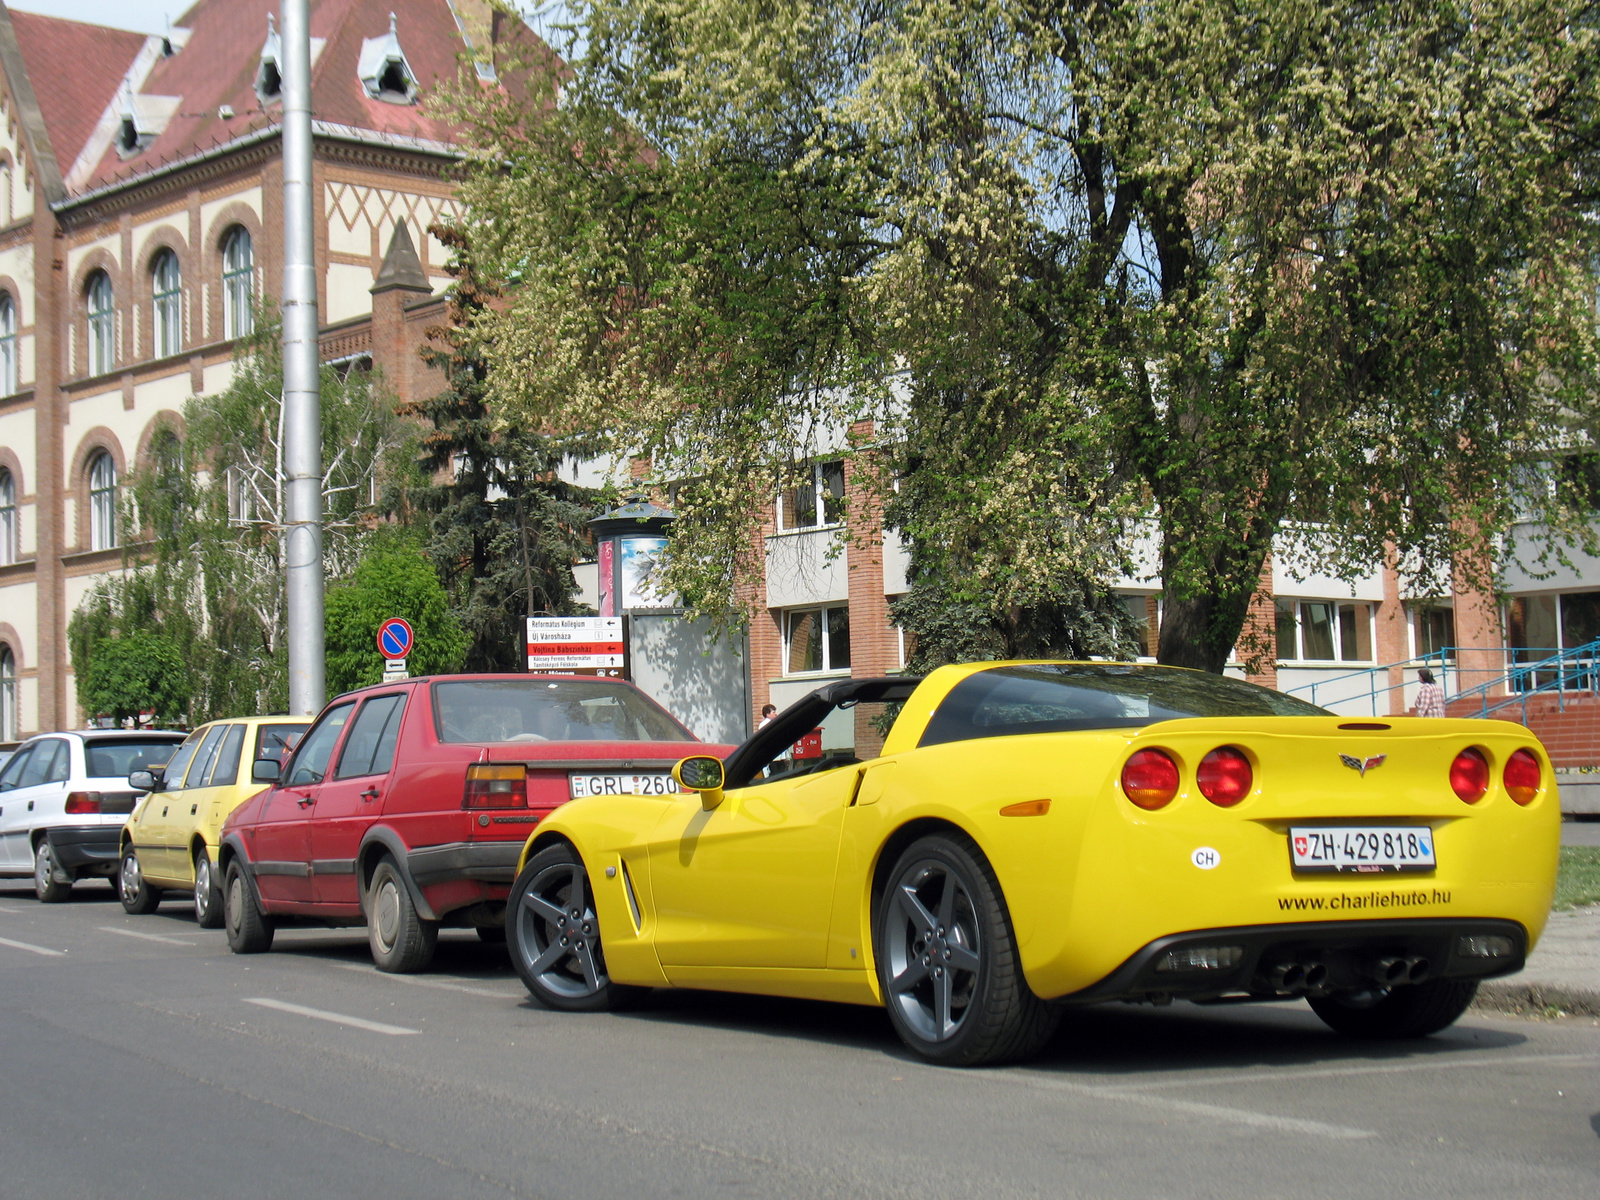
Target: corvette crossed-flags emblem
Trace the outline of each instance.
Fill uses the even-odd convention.
[[[1358,772],[1363,778],[1367,771],[1381,766],[1386,760],[1387,755],[1378,755],[1364,759],[1340,753],[1339,758],[1343,765]]]

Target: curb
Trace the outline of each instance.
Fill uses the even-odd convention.
[[[1496,982],[1491,981],[1481,985],[1471,1007],[1477,1011],[1524,1016],[1562,1015],[1600,1018],[1600,990],[1544,985],[1536,983]]]

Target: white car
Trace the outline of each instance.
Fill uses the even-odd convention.
[[[65,899],[75,881],[86,878],[116,878],[120,830],[140,795],[128,786],[130,772],[164,764],[186,735],[177,731],[89,731],[41,734],[22,744],[0,771],[0,877],[33,877],[39,900],[51,903]]]

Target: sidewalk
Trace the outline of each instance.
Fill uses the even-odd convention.
[[[1552,914],[1539,942],[1522,972],[1481,984],[1475,1006],[1489,1011],[1538,1014],[1553,1008],[1570,1015],[1600,1017],[1600,905],[1591,905]]]

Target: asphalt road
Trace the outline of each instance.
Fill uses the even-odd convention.
[[[1408,1046],[1342,1041],[1299,1005],[1096,1009],[1074,1016],[1042,1060],[1026,1067],[971,1071],[933,1069],[907,1057],[876,1010],[696,993],[665,993],[639,1014],[574,1016],[543,1011],[528,999],[502,952],[467,934],[447,934],[431,974],[396,978],[373,969],[361,931],[282,932],[273,953],[237,959],[176,900],[151,917],[127,918],[104,885],[81,884],[65,906],[39,906],[28,887],[0,884],[0,1197],[599,1197],[1311,1197],[1582,1197],[1600,1196],[1600,1022],[1467,1018],[1445,1034]]]

